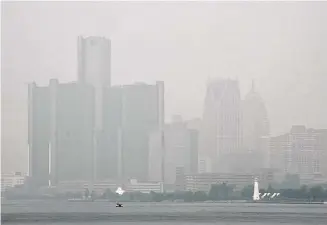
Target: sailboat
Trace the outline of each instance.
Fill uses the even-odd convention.
[[[123,195],[125,191],[120,187],[118,187],[116,191],[117,194],[121,196]],[[123,207],[122,203],[117,202],[116,205],[116,207]]]

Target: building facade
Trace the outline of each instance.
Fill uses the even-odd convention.
[[[94,166],[95,162],[94,155],[94,129],[95,125],[94,106],[94,88],[90,85],[82,83],[70,83],[60,84],[56,82],[52,82],[50,85],[52,102],[51,100],[52,107],[51,112],[52,112],[50,120],[52,123],[50,134],[51,168],[50,172],[51,178],[51,183],[55,184],[60,181],[79,180],[86,180],[93,181],[95,175]]]
[[[49,87],[39,87],[34,83],[28,84],[28,152],[29,161],[28,164],[28,175],[33,179],[33,183],[37,186],[47,186],[49,181],[49,151],[50,129],[50,94]]]
[[[109,155],[100,157],[110,160],[110,167],[111,171],[108,178],[145,180],[148,178],[149,152],[149,135],[153,132],[162,130],[164,118],[164,86],[163,82],[157,82],[156,85],[138,84],[119,86],[109,88],[105,98],[105,102],[104,111],[106,116],[104,118],[104,135],[101,153]],[[105,167],[109,163],[103,162],[102,171],[109,171]]]
[[[244,170],[248,170],[249,172],[258,170],[269,167],[269,122],[266,108],[263,100],[259,94],[255,91],[254,83],[252,83],[252,87],[249,93],[245,97],[242,103],[242,128],[243,134],[242,149],[245,155],[243,163]]]
[[[14,187],[19,186],[24,184],[26,178],[26,174],[24,174],[20,172],[16,172],[14,173],[9,173],[1,174],[1,192],[6,191],[6,190]]]
[[[110,86],[111,82],[111,41],[104,37],[100,37],[94,36],[86,37],[78,36],[78,81],[84,83],[91,85],[95,88],[95,107],[96,129],[99,133],[102,129],[103,110],[102,108],[103,104],[103,100],[104,88]]]
[[[315,176],[318,180],[322,177],[327,177],[327,167],[325,162],[327,161],[327,129],[309,129],[304,126],[293,126],[289,133],[271,138],[270,145],[270,167],[276,169],[283,174],[298,174],[302,180],[314,180]]]
[[[77,180],[81,179],[90,181],[94,179],[94,165],[95,161],[94,156],[94,90],[92,86],[82,83],[69,83],[61,84],[56,80],[51,80],[49,87],[38,87],[34,84],[29,85],[29,128],[28,132],[29,140],[29,175],[37,186],[56,185],[58,182],[70,180]]]
[[[158,131],[153,131],[149,136],[149,155],[148,176],[148,180],[151,181],[159,181],[163,182],[164,180],[164,172],[163,174],[164,168],[164,152],[165,154],[163,140],[164,142],[164,132]]]
[[[200,145],[199,160],[201,163],[201,170],[207,169],[209,170],[204,172],[231,172],[237,170],[238,162],[237,162],[239,150],[241,145],[241,102],[238,81],[227,79],[221,79],[212,81],[208,84],[206,93],[201,134]]]
[[[139,181],[135,179],[131,179],[125,186],[126,191],[129,192],[135,192],[148,193],[152,192],[161,193],[163,192],[163,184],[160,182],[139,182]]]
[[[212,173],[190,174],[185,174],[184,179],[185,190],[194,192],[199,191],[209,192],[212,184],[218,184],[225,183],[229,185],[234,186],[234,191],[240,191],[245,187],[249,185],[253,184],[254,178],[258,179],[260,183],[260,187],[267,188],[269,184],[273,182],[274,177],[273,173],[269,171],[264,171],[266,172],[261,172],[256,174],[246,173]]]
[[[176,172],[181,169],[187,173],[197,172],[198,157],[198,131],[193,129],[188,129],[188,121],[184,121],[181,116],[174,116],[171,123],[165,125],[163,133],[157,131],[151,134],[149,142],[150,149],[149,162],[149,180],[162,181],[164,182],[165,186],[170,186],[175,185],[176,179]]]

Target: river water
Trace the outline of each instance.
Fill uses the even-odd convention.
[[[10,201],[2,204],[2,222],[10,224],[57,224],[66,225],[89,224],[101,225],[110,224],[125,224],[134,225],[138,224],[159,225],[170,225],[177,224],[181,225],[192,224],[242,225],[259,224],[271,225],[284,224],[296,225],[308,224],[327,225],[327,205],[301,205],[279,204],[249,203],[124,203],[124,208],[116,208],[114,203],[106,202],[77,202],[55,201]]]

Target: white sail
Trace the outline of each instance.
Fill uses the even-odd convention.
[[[120,187],[118,187],[116,191],[117,194],[122,195],[123,195],[125,191]]]

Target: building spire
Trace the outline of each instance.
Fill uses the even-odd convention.
[[[255,92],[255,83],[253,78],[252,80],[252,84],[251,91],[254,92]]]

